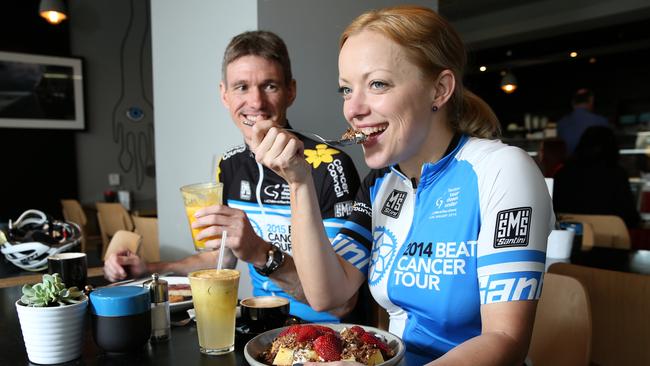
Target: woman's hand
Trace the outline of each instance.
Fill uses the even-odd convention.
[[[253,136],[251,146],[252,151],[254,152],[256,161],[262,164],[272,170],[287,181],[289,184],[296,183],[303,183],[306,179],[311,178],[311,172],[309,166],[304,157],[304,145],[296,136],[278,127],[274,127],[272,121],[258,121],[253,127]]]

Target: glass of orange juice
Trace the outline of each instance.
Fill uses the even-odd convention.
[[[182,195],[187,216],[192,234],[194,245],[197,251],[206,251],[205,243],[206,241],[220,238],[220,236],[211,237],[200,240],[197,239],[197,235],[204,228],[192,228],[192,224],[196,221],[194,214],[200,209],[210,206],[223,204],[222,200],[223,190],[223,183],[209,182],[207,183],[199,183],[184,186],[180,188]]]

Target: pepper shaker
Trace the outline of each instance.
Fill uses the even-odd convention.
[[[161,341],[169,339],[170,335],[170,315],[168,291],[168,285],[167,281],[160,279],[158,273],[152,273],[152,279],[146,283],[149,289],[151,301],[151,339],[155,341]]]

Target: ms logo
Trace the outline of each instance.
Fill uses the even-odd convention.
[[[331,148],[327,145],[323,144],[317,144],[315,150],[311,149],[305,149],[304,154],[308,163],[312,165],[314,169],[318,167],[321,163],[329,163],[333,162],[333,155],[341,153],[338,150]]]
[[[407,193],[402,191],[397,190],[393,190],[387,198],[382,208],[381,213],[385,215],[396,219],[399,217],[402,206],[406,198]]]
[[[373,249],[371,253],[370,266],[370,270],[368,279],[370,287],[378,284],[386,273],[388,272],[396,254],[397,241],[394,235],[384,227],[380,226],[375,228],[373,231]]]
[[[529,241],[530,223],[532,212],[532,208],[528,207],[520,207],[522,208],[517,208],[498,212],[497,217],[494,244],[493,243],[494,248],[513,247],[520,247],[527,246]]]

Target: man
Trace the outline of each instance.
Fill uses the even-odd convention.
[[[573,96],[572,103],[574,109],[573,112],[563,117],[558,123],[558,135],[566,142],[568,154],[573,154],[580,138],[586,129],[593,126],[608,126],[607,119],[592,112],[594,104],[594,95],[591,90],[582,88],[576,91],[575,95]]]
[[[217,179],[224,184],[225,205],[212,206],[197,212],[196,228],[203,228],[197,239],[209,238],[226,231],[228,252],[224,254],[226,266],[234,267],[237,260],[247,261],[255,296],[276,295],[290,298],[291,314],[311,322],[336,322],[356,305],[356,298],[330,313],[316,311],[307,306],[291,255],[290,196],[289,187],[284,180],[270,170],[257,163],[248,147],[252,137],[252,125],[260,121],[272,121],[277,127],[290,128],[285,113],[296,97],[296,82],[292,77],[289,56],[284,42],[275,34],[263,30],[241,33],[232,39],[224,54],[220,87],[221,99],[235,125],[241,131],[245,144],[226,151],[218,165]],[[305,147],[304,153],[313,170],[314,180],[318,190],[320,207],[325,226],[333,235],[351,210],[354,196],[360,184],[358,174],[351,160],[346,154],[300,135]],[[145,263],[136,255],[126,252],[107,258],[104,268],[106,278],[113,281],[125,278],[128,271],[131,276],[139,276],[147,272],[174,272],[182,275],[197,269],[214,267],[219,252],[215,250],[194,255],[175,262]],[[220,242],[216,239],[205,242],[208,248],[219,248]]]

